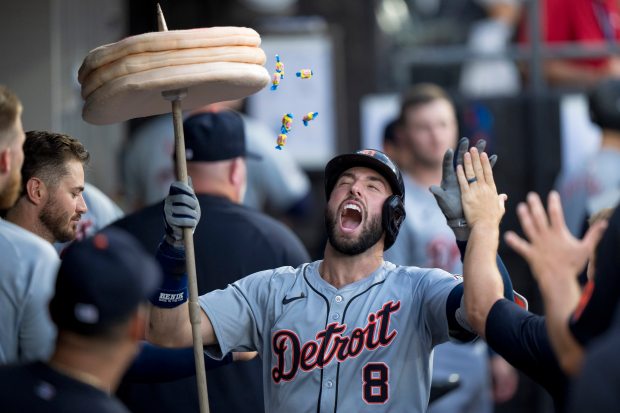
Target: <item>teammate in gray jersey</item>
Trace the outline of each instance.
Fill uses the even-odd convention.
[[[251,274],[222,290],[217,290],[200,297],[203,340],[212,357],[219,357],[231,350],[258,350],[263,362],[266,412],[402,412],[425,412],[428,404],[430,383],[429,357],[434,346],[450,339],[468,341],[475,337],[465,319],[463,306],[474,291],[458,277],[439,269],[398,266],[383,260],[383,252],[394,243],[404,216],[404,188],[400,171],[385,154],[375,150],[363,150],[339,156],[328,162],[325,171],[327,245],[324,260],[301,265],[297,268],[283,267]],[[179,246],[183,227],[194,227],[201,215],[190,186],[176,182],[166,200],[165,217],[166,233],[157,256],[167,273],[159,294],[153,296],[147,339],[168,346],[188,346],[192,339],[186,300],[186,278],[183,274],[184,252]],[[471,198],[465,208],[474,225],[484,225],[486,216],[497,222],[503,213],[503,198],[496,193],[487,156],[472,148],[478,163],[474,173],[470,156],[465,159],[470,185],[459,171],[463,185],[479,186],[483,191],[465,191]],[[173,302],[168,297],[180,293],[184,298]]]
[[[47,314],[47,303],[53,292],[55,276],[59,261],[54,249],[47,242],[20,227],[0,218],[0,315],[0,365],[4,364],[41,359],[49,356],[53,348],[54,328]],[[0,211],[9,208],[17,201],[21,187],[21,168],[24,158],[22,146],[25,138],[21,120],[22,105],[16,95],[0,84]]]
[[[571,173],[560,175],[556,184],[561,196],[565,219],[569,229],[574,236],[579,237],[584,234],[587,228],[586,221],[588,217],[604,208],[614,208],[620,201],[620,107],[617,103],[620,99],[620,79],[607,79],[599,83],[595,89],[590,92],[589,97],[590,114],[592,121],[600,127],[602,131],[601,148],[579,168]]]

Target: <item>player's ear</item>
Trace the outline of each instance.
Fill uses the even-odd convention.
[[[48,189],[44,182],[40,179],[35,177],[31,177],[28,181],[26,185],[26,193],[27,199],[31,202],[36,205],[40,205],[47,199],[48,193]]]
[[[146,307],[141,305],[134,314],[129,321],[129,337],[133,342],[137,341],[144,340],[145,336],[146,316]]]
[[[242,157],[238,157],[233,159],[229,173],[229,179],[232,184],[236,187],[241,187],[246,181],[246,168],[245,161]]]
[[[10,172],[11,164],[11,151],[9,146],[1,151],[0,152],[0,173],[5,174],[9,172]]]

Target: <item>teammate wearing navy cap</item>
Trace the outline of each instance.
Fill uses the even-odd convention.
[[[49,306],[52,319],[58,329],[55,351],[48,363],[39,362],[16,366],[7,366],[0,368],[0,404],[3,412],[51,413],[56,412],[127,413],[127,409],[111,395],[138,349],[138,342],[144,330],[145,312],[142,304],[157,288],[161,279],[161,272],[157,264],[131,236],[118,229],[110,229],[84,241],[76,242],[67,248],[56,281],[56,292]]]
[[[429,396],[430,378],[429,357],[434,346],[449,339],[471,340],[474,336],[465,319],[462,304],[473,291],[466,283],[464,293],[461,279],[438,269],[397,266],[383,260],[383,253],[395,240],[404,215],[402,178],[399,171],[388,157],[376,150],[364,150],[339,156],[328,162],[325,172],[327,242],[324,260],[301,265],[296,268],[286,267],[258,272],[240,280],[223,290],[214,291],[200,297],[202,312],[202,335],[209,352],[218,357],[232,349],[256,349],[262,357],[266,411],[291,412],[426,411]],[[147,337],[155,342],[171,346],[188,345],[192,340],[186,305],[178,301],[175,308],[164,299],[154,300]],[[180,227],[194,227],[199,217],[190,187],[185,186],[186,198],[166,199],[170,207],[166,213],[167,239],[161,246],[171,261],[180,260],[184,253],[178,249],[171,251],[170,241],[181,238]],[[480,186],[487,189],[476,213],[495,217],[503,215],[503,198],[498,196],[494,186],[481,181]],[[181,280],[168,273],[165,294],[182,290]],[[487,156],[483,154],[483,163],[490,169]],[[471,225],[485,224],[483,218]]]

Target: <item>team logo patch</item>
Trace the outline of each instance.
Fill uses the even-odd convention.
[[[364,154],[373,157],[376,155],[376,151],[374,150],[368,149],[364,149],[366,150],[361,150],[357,153],[362,154]]]

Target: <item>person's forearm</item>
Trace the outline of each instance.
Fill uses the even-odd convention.
[[[139,353],[130,366],[123,377],[123,381],[139,383],[157,383],[179,380],[189,377],[196,375],[193,347],[189,347],[172,349],[158,347],[144,341]],[[204,359],[206,371],[230,364],[234,359],[233,353],[229,353],[221,360],[215,360],[205,355]]]
[[[603,75],[600,71],[593,68],[581,66],[566,61],[558,60],[552,60],[545,63],[544,68],[549,83],[558,86],[593,86],[598,83]]]
[[[192,345],[192,334],[187,302],[181,305],[173,308],[160,308],[151,305],[150,310],[148,326],[146,330],[146,339],[152,343],[164,347],[183,347]]]
[[[496,255],[496,262],[503,284],[504,288],[503,297],[511,301],[515,301],[513,287],[511,279],[507,269],[498,252]],[[461,262],[464,262],[465,254],[467,245],[467,241],[456,240],[456,241],[461,257]]]
[[[463,266],[465,305],[469,322],[479,335],[484,336],[486,319],[493,304],[503,296],[503,285],[496,262],[496,257],[498,245],[499,230],[496,226],[480,224],[472,228],[465,255]]]
[[[549,334],[550,340],[562,368],[568,375],[574,375],[580,371],[583,358],[583,349],[571,334],[568,325],[569,319],[577,304],[580,296],[580,289],[575,277],[569,282],[553,282],[554,277],[540,277],[539,285],[544,302],[547,328]]]
[[[193,342],[193,336],[189,313],[188,302],[173,308],[161,308],[151,305],[150,310],[148,326],[146,330],[146,339],[152,343],[164,347],[180,347],[191,346]],[[199,308],[200,324],[200,330],[204,346],[217,344],[217,339],[211,322],[209,318],[203,310]]]

